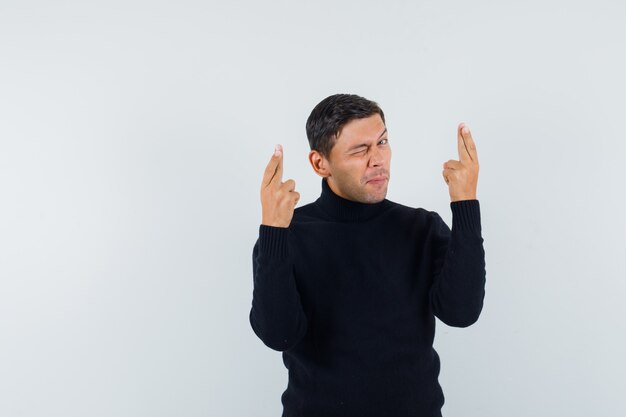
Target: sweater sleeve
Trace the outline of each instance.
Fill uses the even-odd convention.
[[[288,242],[289,228],[269,226],[261,224],[259,230],[259,237],[254,246],[252,255],[253,273],[253,291],[252,304],[249,316],[250,323],[253,330],[266,346],[278,351],[288,350],[297,344],[303,337],[307,329],[307,322],[301,303],[295,280],[293,257]]]
[[[478,200],[463,200],[450,203],[452,214],[452,231],[435,211],[429,213],[434,217],[430,236],[433,252],[433,279],[429,293],[429,301],[432,311],[441,321],[450,326],[457,327],[466,327],[476,322],[482,310],[485,293],[486,272],[485,267],[485,255],[481,233],[480,209]]]

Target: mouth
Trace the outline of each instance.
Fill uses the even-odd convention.
[[[377,185],[385,183],[387,181],[387,177],[383,176],[379,176],[373,178],[366,182],[369,184],[373,184]]]

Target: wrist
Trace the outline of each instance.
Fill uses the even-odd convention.
[[[278,227],[285,228],[289,227],[289,223],[282,222],[274,219],[270,220],[271,219],[262,219],[261,224],[267,226],[274,227]]]
[[[454,202],[466,200],[476,200],[477,198],[477,197],[474,193],[473,195],[469,195],[457,196],[451,197],[451,202]]]

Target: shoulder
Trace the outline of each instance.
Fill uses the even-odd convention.
[[[398,218],[408,219],[421,222],[431,222],[435,216],[439,216],[436,212],[426,209],[422,207],[413,207],[396,202],[394,201],[388,200],[389,209],[387,211],[388,214]]]
[[[292,222],[305,223],[319,221],[320,217],[318,213],[318,209],[315,202],[311,202],[294,209],[294,213]]]

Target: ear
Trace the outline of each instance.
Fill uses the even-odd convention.
[[[322,177],[326,177],[330,176],[329,161],[322,155],[316,150],[311,150],[308,156],[309,161],[313,169],[318,175]]]

